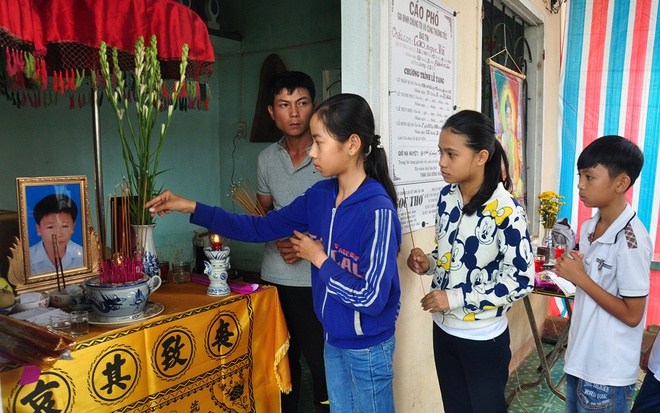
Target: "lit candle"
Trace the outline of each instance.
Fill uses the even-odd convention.
[[[220,235],[216,234],[211,234],[210,237],[211,238],[211,242],[212,250],[216,250],[215,251],[223,249],[222,242]]]

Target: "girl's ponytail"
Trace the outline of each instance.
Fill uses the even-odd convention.
[[[368,176],[378,181],[384,188],[396,206],[397,204],[397,193],[389,174],[388,163],[386,153],[382,144],[381,144],[379,135],[374,135],[373,141],[366,151],[364,162],[365,171]]]

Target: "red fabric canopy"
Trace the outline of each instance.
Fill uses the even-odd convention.
[[[35,43],[35,48],[72,43],[92,49],[96,52],[91,60],[84,58],[62,59],[62,70],[79,68],[94,69],[98,68],[98,46],[102,40],[110,46],[130,54],[134,49],[135,42],[141,35],[148,45],[151,35],[156,35],[158,46],[158,55],[161,62],[180,61],[182,44],[189,44],[189,77],[197,78],[211,73],[214,56],[206,26],[196,13],[189,8],[173,0],[32,0],[36,7],[43,30],[43,45]],[[178,63],[175,73],[170,75],[178,78]],[[162,76],[167,77],[165,69]]]
[[[35,42],[39,43],[43,37],[40,21],[31,0],[0,0],[0,46],[7,46],[15,49],[33,51]]]
[[[134,44],[141,35],[149,45],[151,35],[156,35],[159,59],[163,78],[178,79],[183,44],[189,45],[188,67],[186,73],[188,80],[205,83],[212,71],[214,53],[205,24],[193,10],[173,0],[0,0],[0,49],[7,71],[5,78],[0,71],[0,86],[4,95],[19,89],[46,90],[49,81],[48,76],[52,76],[52,89],[64,93],[78,87],[80,77],[99,70],[99,43],[104,40],[110,48],[118,48],[121,69],[129,70],[134,68],[133,54]],[[35,65],[30,69],[32,59]]]

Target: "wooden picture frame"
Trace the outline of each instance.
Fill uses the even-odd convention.
[[[19,226],[20,237],[12,251],[8,279],[16,288],[17,292],[43,290],[56,288],[58,284],[53,256],[56,251],[60,254],[64,277],[67,284],[77,283],[95,274],[98,269],[99,249],[99,241],[90,225],[90,212],[88,200],[87,176],[61,176],[54,177],[16,178]],[[53,239],[59,240],[57,249],[53,243]]]

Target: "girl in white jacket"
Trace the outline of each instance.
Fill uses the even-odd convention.
[[[533,253],[524,210],[508,191],[511,185],[506,155],[495,135],[492,121],[479,112],[465,110],[452,115],[444,124],[439,140],[441,174],[448,185],[440,190],[436,220],[436,249],[427,255],[419,248],[413,249],[408,258],[408,267],[416,273],[433,275],[432,289],[421,301],[423,309],[432,313],[434,324],[433,336],[435,362],[445,413],[471,413],[507,412],[505,392],[510,358],[508,322],[505,315],[514,301],[523,297],[533,289]]]

